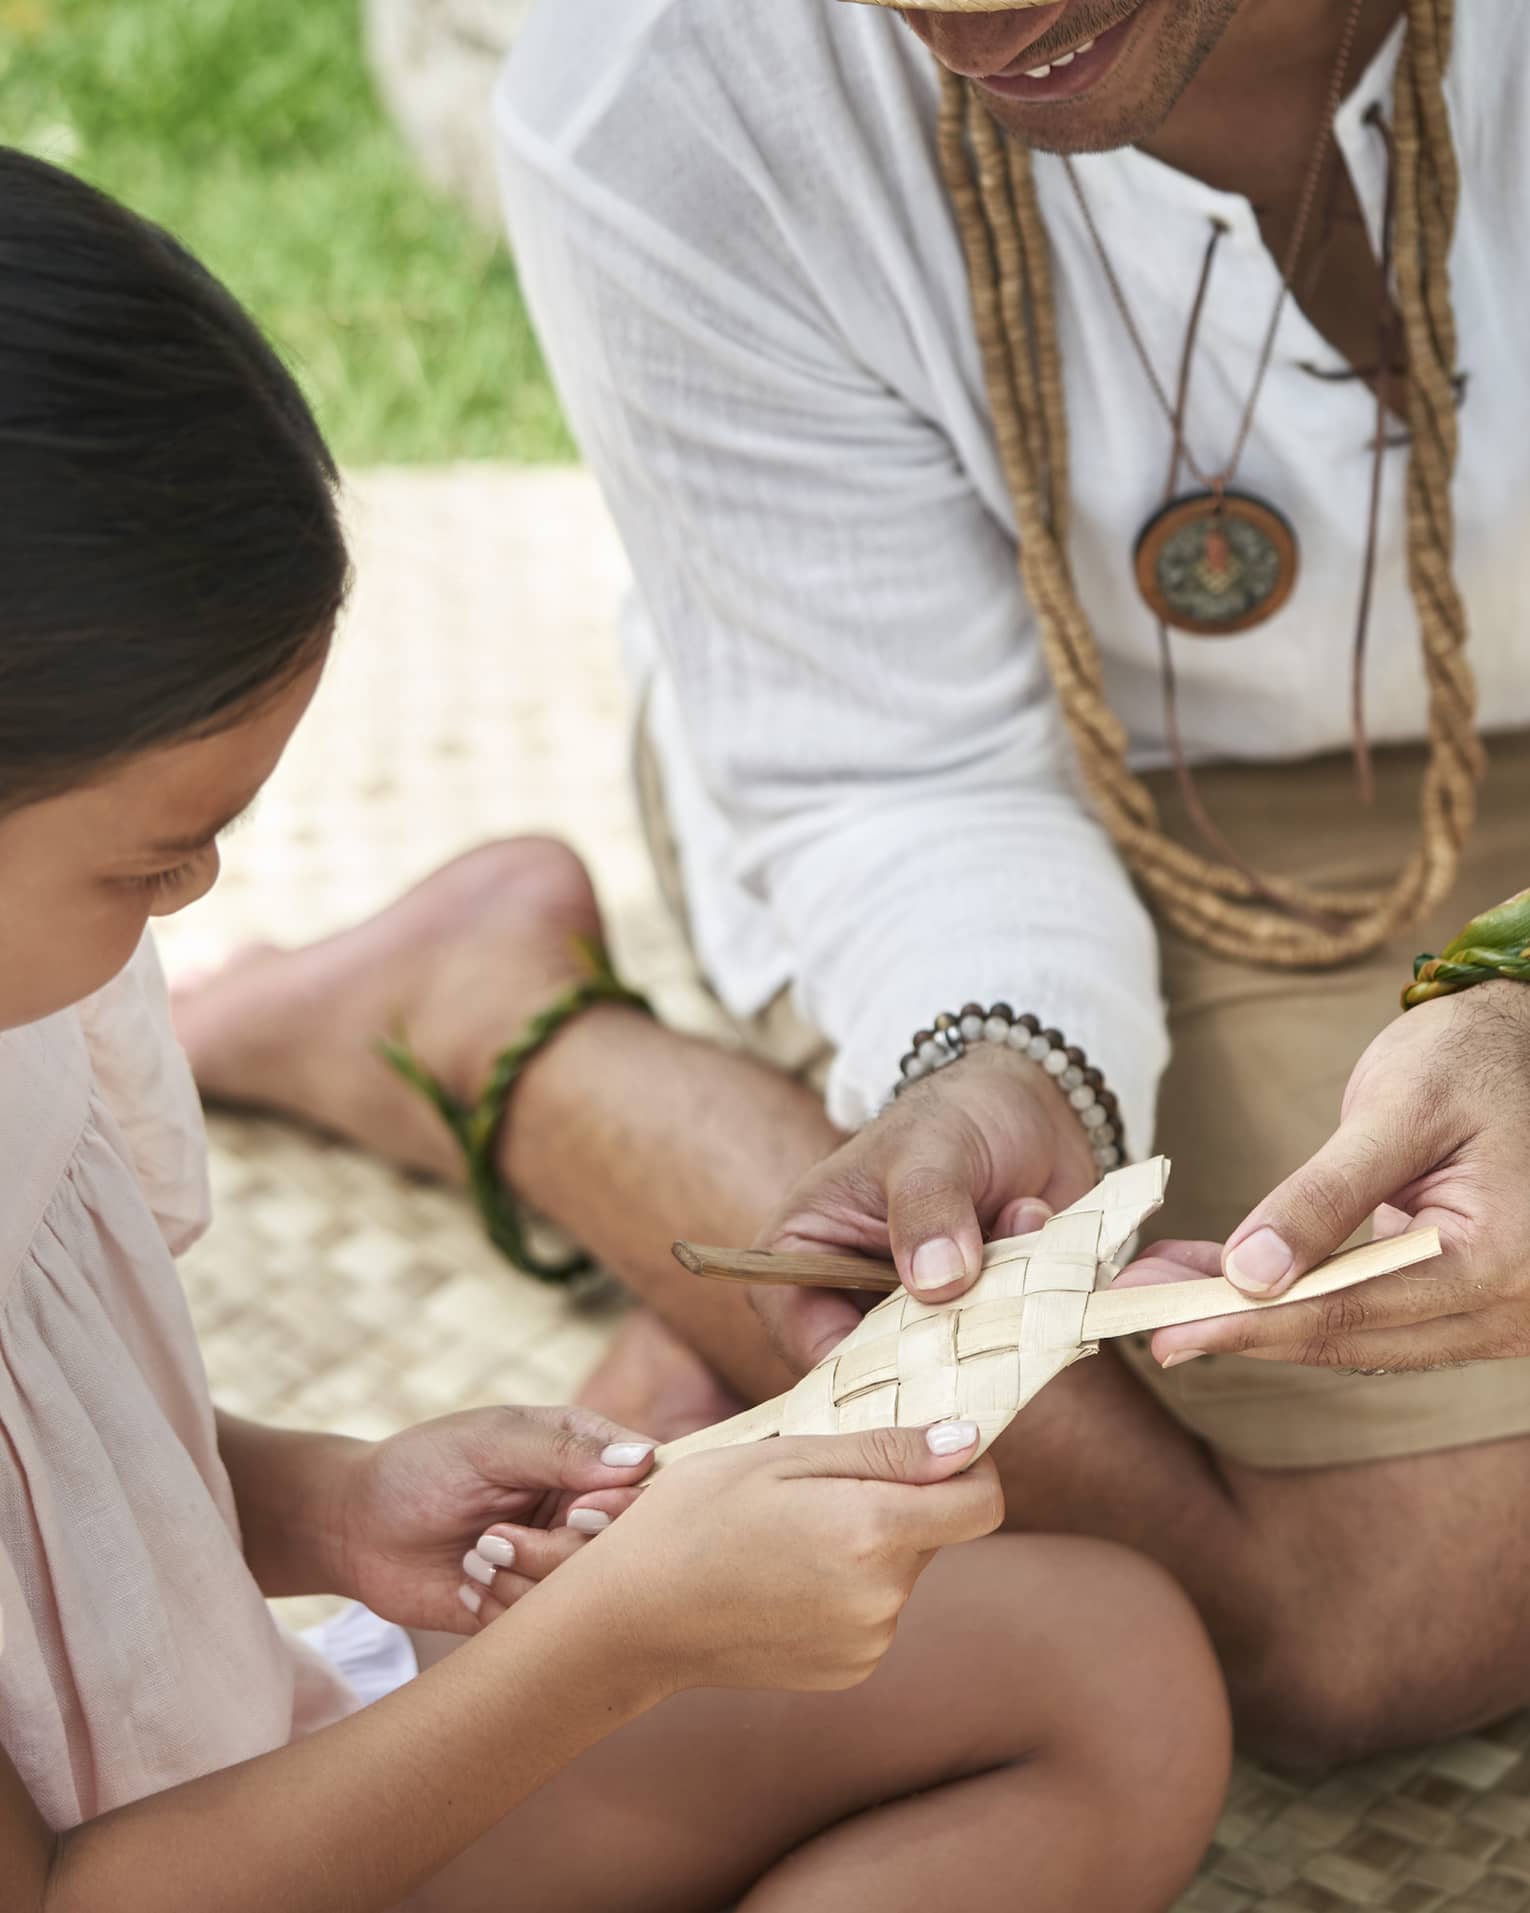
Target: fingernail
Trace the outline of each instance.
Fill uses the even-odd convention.
[[[638,1465],[647,1459],[654,1451],[656,1444],[648,1441],[614,1442],[602,1451],[600,1458],[603,1465],[618,1468],[628,1468]]]
[[[592,1509],[575,1509],[569,1515],[567,1524],[570,1529],[583,1534],[590,1535],[598,1534],[611,1525],[611,1517],[603,1512]]]
[[[477,1616],[481,1612],[482,1596],[478,1588],[465,1584],[458,1589],[458,1599],[471,1615]]]
[[[513,1566],[517,1555],[514,1544],[498,1536],[485,1534],[476,1544],[476,1553],[497,1567],[506,1568]]]
[[[1053,1212],[1049,1205],[1038,1198],[1025,1199],[1017,1205],[1015,1212],[1018,1233],[1025,1234],[1039,1230],[1051,1217]]]
[[[943,1237],[924,1242],[916,1251],[911,1264],[912,1285],[918,1290],[932,1290],[945,1287],[965,1276],[965,1266],[960,1252],[954,1240]]]
[[[972,1422],[953,1421],[932,1426],[927,1432],[926,1438],[928,1446],[935,1455],[944,1457],[962,1452],[975,1445],[979,1438],[979,1427]]]
[[[1160,1366],[1165,1370],[1202,1358],[1206,1355],[1207,1351],[1199,1349],[1186,1349],[1172,1352],[1165,1357]]]
[[[1272,1228],[1266,1226],[1258,1230],[1228,1254],[1225,1272],[1236,1285],[1248,1292],[1259,1293],[1273,1289],[1290,1274],[1294,1258],[1291,1250]]]
[[[480,1556],[477,1552],[471,1551],[465,1555],[462,1565],[465,1573],[473,1580],[485,1587],[492,1587],[498,1570],[496,1566]]]

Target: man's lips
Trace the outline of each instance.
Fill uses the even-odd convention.
[[[1111,27],[1097,31],[1093,37],[1075,32],[1070,39],[1058,34],[1050,51],[1040,39],[1030,44],[1024,53],[997,70],[977,78],[977,84],[1001,96],[1018,100],[1037,101],[1074,97],[1095,85],[1113,66],[1126,45],[1130,29],[1142,7],[1141,1]]]

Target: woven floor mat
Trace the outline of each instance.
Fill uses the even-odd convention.
[[[162,944],[171,972],[212,962],[247,940],[305,941],[378,907],[451,855],[491,836],[536,829],[566,836],[593,866],[621,965],[653,991],[668,1020],[706,1030],[712,1017],[653,891],[626,787],[626,703],[612,635],[625,572],[613,535],[583,474],[471,468],[363,474],[352,484],[358,591],[336,659],[309,721],[252,818],[228,844],[225,879],[207,902],[163,927]],[[184,1268],[216,1395],[232,1410],[290,1425],[321,1425],[370,1437],[457,1407],[504,1400],[567,1400],[607,1346],[622,1305],[600,1288],[572,1300],[511,1272],[485,1245],[462,1201],[280,1124],[218,1116],[211,1125],[218,1221]],[[1425,1754],[1376,1761],[1320,1781],[1290,1782],[1240,1763],[1215,1845],[1184,1913],[1337,1913],[1362,1906],[1402,1913],[1530,1913],[1530,1715]]]

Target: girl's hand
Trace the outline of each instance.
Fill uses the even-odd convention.
[[[459,1590],[476,1584],[466,1563],[480,1538],[498,1523],[512,1523],[518,1531],[558,1528],[558,1539],[539,1532],[527,1554],[543,1574],[577,1545],[579,1533],[561,1527],[578,1501],[584,1510],[576,1520],[592,1526],[628,1506],[650,1466],[654,1443],[578,1408],[499,1408],[457,1413],[357,1451],[345,1464],[335,1503],[339,1588],[399,1625],[471,1633],[476,1622]]]
[[[1530,1181],[1524,1170],[1524,1138],[1530,1131],[1530,985],[1491,982],[1426,1004],[1398,1018],[1370,1045],[1349,1082],[1338,1130],[1316,1155],[1253,1211],[1220,1251],[1209,1244],[1161,1244],[1120,1280],[1183,1279],[1187,1271],[1225,1274],[1248,1293],[1277,1298],[1302,1273],[1334,1252],[1374,1213],[1379,1234],[1434,1224],[1446,1250],[1441,1258],[1318,1301],[1158,1332],[1152,1349],[1160,1363],[1220,1352],[1359,1371],[1415,1370],[1530,1354]]]
[[[962,1473],[978,1438],[975,1425],[949,1422],[929,1431],[886,1429],[840,1437],[783,1439],[691,1457],[658,1477],[629,1512],[584,1550],[556,1584],[563,1599],[603,1614],[653,1667],[666,1691],[703,1687],[829,1690],[852,1686],[870,1676],[892,1642],[897,1620],[922,1570],[940,1547],[985,1536],[1002,1523],[1004,1508],[997,1473],[988,1459]]]
[[[1012,1051],[982,1044],[952,1067],[920,1082],[806,1176],[754,1246],[765,1249],[892,1256],[906,1286],[923,1301],[944,1301],[961,1295],[980,1274],[984,1237],[1025,1233],[1093,1187],[1097,1174],[1083,1129],[1054,1082],[1034,1063]],[[854,1328],[866,1304],[838,1291],[760,1287],[752,1296],[774,1345],[796,1372],[812,1368]]]

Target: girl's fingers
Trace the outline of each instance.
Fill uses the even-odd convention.
[[[635,1488],[593,1492],[579,1497],[571,1503],[564,1517],[564,1525],[588,1537],[611,1523],[636,1502],[642,1491]],[[552,1529],[547,1532],[556,1535],[563,1529]]]
[[[486,1478],[516,1489],[543,1488],[578,1491],[635,1483],[649,1473],[656,1443],[583,1408],[485,1410],[474,1427],[475,1459]]]
[[[464,1581],[483,1590],[494,1590],[505,1576],[513,1572],[532,1582],[541,1580],[583,1547],[591,1534],[575,1526],[547,1530],[512,1524],[497,1524],[486,1531],[461,1561]]]
[[[464,1618],[464,1631],[473,1632],[490,1623],[586,1545],[591,1535],[570,1526],[549,1531],[512,1524],[497,1524],[486,1531],[461,1560],[457,1602]],[[613,1491],[625,1501],[632,1499],[628,1491]]]

